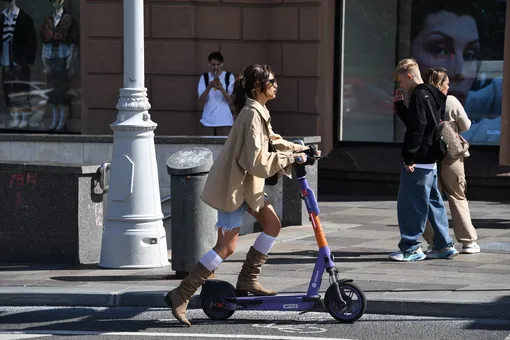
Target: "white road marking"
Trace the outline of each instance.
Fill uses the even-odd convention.
[[[277,323],[272,323],[268,324],[255,324],[251,327],[268,328],[275,329],[283,332],[290,333],[311,334],[318,333],[322,333],[327,331],[327,329],[308,325],[281,325]]]
[[[19,334],[7,333],[5,334],[0,334],[0,340],[16,340],[25,339],[36,338],[52,336],[51,334],[44,335],[34,334]]]
[[[4,340],[27,339],[27,337],[18,337],[21,336],[39,337],[46,336],[83,336],[92,335],[115,336],[126,336],[149,337],[163,337],[180,338],[185,337],[210,339],[214,338],[219,339],[225,338],[236,339],[249,339],[272,340],[355,340],[353,339],[330,338],[316,337],[306,337],[284,336],[262,335],[256,334],[252,335],[246,334],[223,334],[189,333],[184,332],[180,333],[161,333],[139,332],[108,332],[86,331],[71,331],[49,330],[35,330],[33,331],[0,331],[0,339]]]

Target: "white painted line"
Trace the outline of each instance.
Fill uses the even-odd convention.
[[[33,331],[0,331],[0,339],[4,340],[27,339],[19,336],[28,335],[35,337],[31,335],[40,336],[86,336],[90,335],[115,336],[126,336],[149,337],[171,337],[180,338],[184,337],[201,338],[209,339],[214,338],[220,339],[222,338],[274,340],[355,340],[353,339],[332,338],[314,337],[303,337],[268,335],[262,335],[256,334],[252,335],[246,334],[223,334],[189,333],[184,332],[178,333],[161,333],[139,332],[108,332],[86,331],[71,331],[49,330],[35,330]],[[6,336],[13,335],[10,337],[1,337]]]
[[[15,340],[26,339],[35,338],[46,337],[53,336],[50,334],[46,335],[32,334],[16,334],[9,333],[5,334],[0,334],[0,340]]]

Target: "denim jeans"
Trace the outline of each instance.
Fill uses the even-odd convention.
[[[402,167],[397,203],[397,210],[398,220],[401,236],[401,240],[398,245],[401,252],[411,252],[420,247],[421,243],[419,239],[425,229],[427,218],[431,223],[434,233],[434,245],[436,249],[441,249],[453,243],[452,239],[449,235],[449,231],[448,220],[443,200],[438,189],[437,178],[437,169],[429,170],[427,169],[415,168],[414,172],[408,172]]]

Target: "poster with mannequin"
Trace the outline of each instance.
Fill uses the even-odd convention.
[[[2,42],[0,45],[0,63],[2,67],[2,87],[5,104],[9,110],[12,117],[9,127],[14,128],[22,128],[27,126],[31,111],[29,100],[29,93],[31,73],[31,67],[34,63],[37,45],[36,40],[36,34],[33,19],[22,9],[18,7],[15,0],[1,0],[5,4],[5,8],[0,15],[0,29],[2,33]]]
[[[51,106],[52,118],[52,122],[49,129],[57,131],[64,131],[67,126],[67,121],[69,117],[69,108],[72,100],[71,87],[79,45],[79,25],[77,21],[69,11],[64,7],[64,0],[49,0],[54,9],[44,18],[41,29],[42,52],[41,57],[47,77],[48,97],[47,104]]]

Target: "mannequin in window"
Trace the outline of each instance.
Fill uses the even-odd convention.
[[[49,130],[55,130],[60,131],[66,129],[67,119],[66,109],[70,106],[71,98],[70,90],[74,64],[77,53],[77,48],[79,41],[79,30],[78,23],[68,11],[64,7],[64,0],[50,0],[53,6],[53,11],[44,19],[41,32],[43,45],[42,50],[42,61],[47,73],[47,79],[48,87],[53,90],[48,93],[48,104],[52,106],[53,119]]]
[[[18,7],[15,0],[2,0],[5,4],[5,8],[0,15],[0,30],[2,33],[2,42],[0,45],[0,63],[2,67],[2,83],[5,103],[14,119],[8,126],[23,128],[27,126],[31,111],[29,103],[30,77],[30,68],[34,63],[36,52],[36,34],[33,19],[25,12]]]

